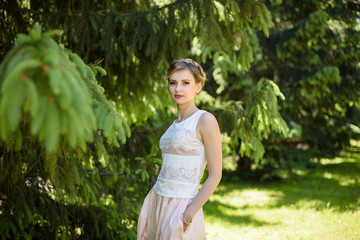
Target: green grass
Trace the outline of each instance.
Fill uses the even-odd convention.
[[[206,227],[207,239],[233,240],[238,239],[270,239],[274,240],[289,239],[360,239],[360,147],[353,147],[342,153],[336,159],[321,159],[322,166],[298,173],[299,177],[284,180],[277,182],[264,183],[232,182],[222,182],[204,208]]]

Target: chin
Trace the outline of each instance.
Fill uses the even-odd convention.
[[[173,100],[176,104],[180,104],[184,103],[183,99],[179,99],[173,98]]]
[[[184,102],[176,100],[175,100],[173,101],[177,104],[182,104]]]

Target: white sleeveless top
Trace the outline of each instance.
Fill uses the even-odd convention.
[[[196,196],[201,178],[202,178],[206,162],[205,157],[204,145],[196,136],[195,129],[200,115],[206,111],[202,110],[198,110],[188,118],[178,123],[174,122],[160,138],[160,146],[163,161],[161,169],[154,187],[156,193],[162,196],[174,198],[192,198]]]

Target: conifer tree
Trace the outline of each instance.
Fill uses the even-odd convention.
[[[262,178],[269,178],[291,173],[293,168],[303,168],[310,164],[309,160],[314,157],[331,157],[340,150],[348,146],[351,138],[358,137],[360,132],[358,127],[359,97],[360,87],[359,83],[360,37],[359,25],[360,7],[358,1],[266,1],[265,3],[272,14],[275,25],[270,31],[269,37],[265,37],[260,33],[255,34],[259,47],[254,49],[256,57],[252,66],[243,78],[250,83],[255,82],[262,77],[273,79],[287,100],[279,102],[282,115],[290,127],[288,139],[272,133],[266,144],[266,153],[257,169],[266,171]],[[244,89],[235,86],[225,94],[232,95],[241,93]],[[228,78],[227,84],[235,84],[233,78]],[[248,169],[239,169],[244,172],[249,171],[249,164],[243,164]]]
[[[283,96],[276,84],[268,78],[258,78],[247,87],[244,95],[234,98],[221,95],[221,88],[228,87],[227,78],[230,73],[236,73],[236,86],[244,87],[242,77],[250,68],[256,57],[254,51],[258,43],[254,33],[259,30],[267,37],[273,24],[265,4],[254,0],[236,1],[193,1],[179,0],[167,3],[146,0],[138,1],[64,1],[53,1],[2,1],[0,5],[0,26],[3,30],[0,37],[4,43],[1,53],[0,92],[0,141],[1,171],[0,236],[4,238],[35,238],[134,239],[139,202],[153,183],[161,162],[158,141],[161,134],[174,117],[175,108],[166,92],[166,81],[162,80],[164,71],[172,60],[182,57],[193,57],[205,67],[209,81],[197,100],[200,107],[214,112],[219,120],[223,134],[230,140],[223,143],[234,149],[239,149],[240,154],[260,160],[265,152],[262,142],[272,131],[287,134],[287,126],[279,113],[278,102]]]

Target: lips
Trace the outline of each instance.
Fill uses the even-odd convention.
[[[175,98],[179,98],[183,97],[183,95],[175,95]]]

